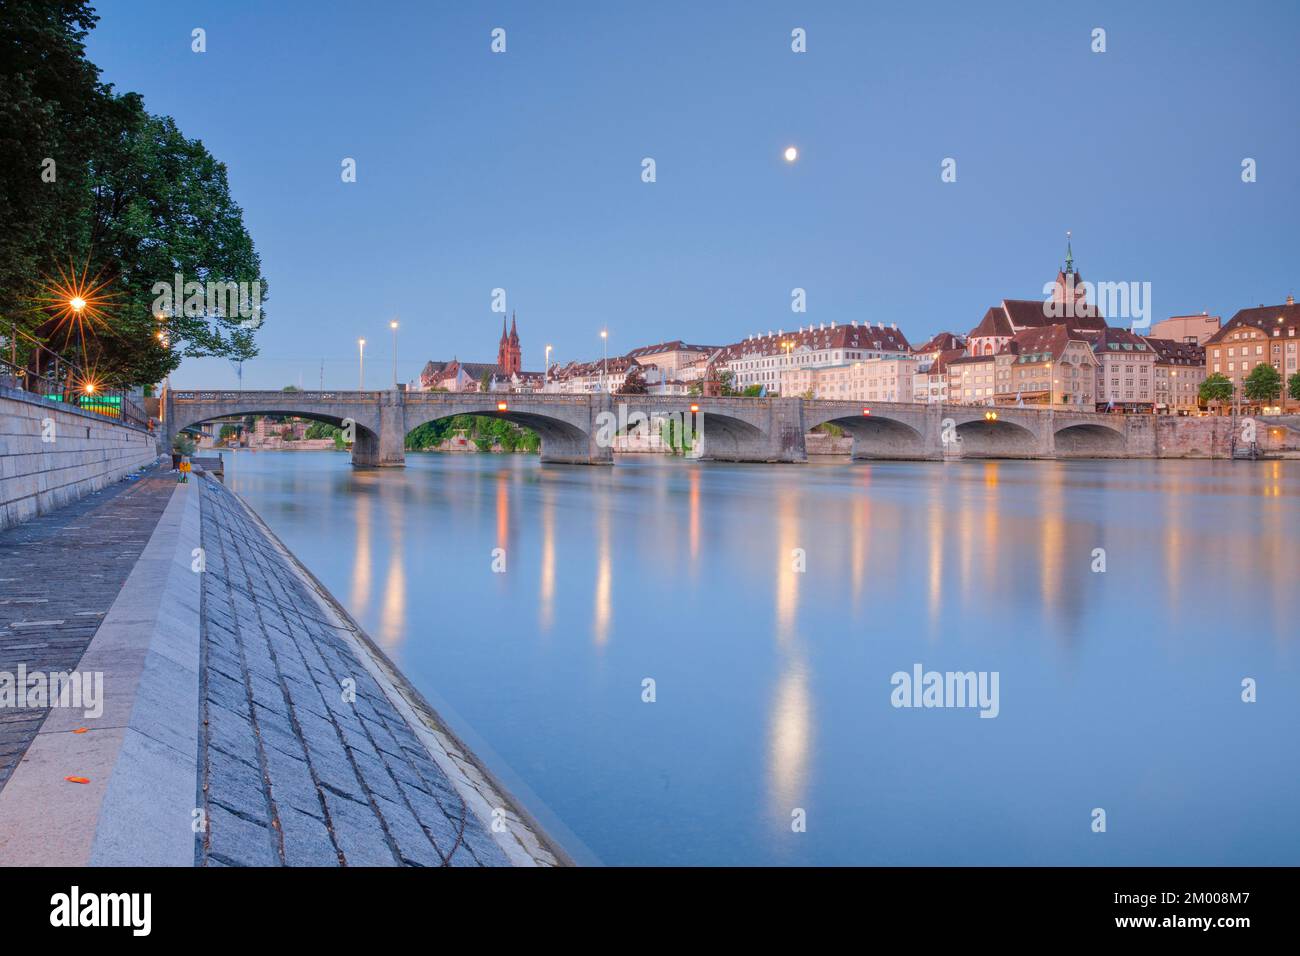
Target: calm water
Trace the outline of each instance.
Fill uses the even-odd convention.
[[[227,479],[348,608],[504,781],[580,861],[616,864],[1300,864],[1300,626],[1300,462],[1084,462],[834,463],[799,466],[722,465],[632,456],[609,468],[544,466],[529,456],[409,455],[406,470],[354,471],[343,453],[228,454]],[[973,709],[894,709],[890,676],[920,663],[926,670],[999,672],[1000,716],[982,720]],[[1241,702],[1242,678],[1258,680],[1258,703]],[[1090,832],[1094,807],[1106,809],[1107,833]],[[642,702],[642,679],[656,681],[656,703]],[[492,572],[494,548],[505,548],[506,573]],[[1106,573],[1093,573],[1094,548],[1105,548]],[[791,832],[794,809],[806,812],[806,833]],[[806,573],[794,572],[794,549],[804,549]]]

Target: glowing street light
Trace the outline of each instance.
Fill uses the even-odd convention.
[[[364,347],[367,341],[363,338],[358,339],[359,351],[359,390],[364,391]]]
[[[498,401],[497,406],[497,410],[500,412],[504,412],[508,410],[508,405],[506,401]]]
[[[397,337],[398,321],[393,319],[390,323],[390,327],[392,331],[393,345],[393,385],[395,391],[398,385],[397,372]]]
[[[69,305],[75,313],[80,313],[85,309],[87,304],[85,299],[79,296],[75,296],[69,300]]]

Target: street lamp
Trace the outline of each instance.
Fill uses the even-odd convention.
[[[358,339],[359,349],[359,390],[364,391],[364,347],[367,341],[363,338]]]
[[[397,372],[397,337],[398,321],[393,319],[390,323],[390,327],[392,331],[393,345],[393,382],[394,390],[396,390],[398,385]]]
[[[608,357],[607,340],[608,334],[606,329],[602,329],[601,336],[603,344],[604,354],[601,387],[602,392],[606,390],[606,386]]]

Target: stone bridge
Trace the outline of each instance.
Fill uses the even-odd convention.
[[[1049,408],[842,402],[793,398],[720,398],[664,396],[378,391],[272,391],[172,390],[164,397],[164,433],[168,447],[177,431],[212,419],[253,414],[295,416],[354,428],[353,463],[359,466],[402,466],[406,434],[423,423],[456,415],[499,417],[529,428],[540,434],[542,462],[612,464],[611,437],[646,420],[674,418],[693,434],[698,457],[711,460],[766,462],[805,462],[805,432],[821,424],[837,425],[853,438],[853,457],[867,459],[1156,457],[1152,426],[1133,420],[1151,418]]]

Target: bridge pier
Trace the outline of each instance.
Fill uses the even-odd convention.
[[[405,462],[404,455],[406,427],[404,391],[395,390],[379,393],[378,418],[378,433],[357,427],[352,453],[352,463],[354,467],[404,467]]]
[[[599,465],[610,465],[614,463],[612,443],[601,437],[610,433],[610,429],[601,427],[601,414],[613,415],[613,397],[606,392],[592,395],[584,411],[579,411],[580,423],[572,428],[559,428],[547,422],[524,422],[538,431],[541,437],[539,460],[544,463]]]
[[[702,415],[702,451],[699,457],[704,460],[762,463],[798,463],[807,461],[804,404],[801,398],[755,400],[752,409],[745,409],[745,419],[712,412],[705,406]]]

